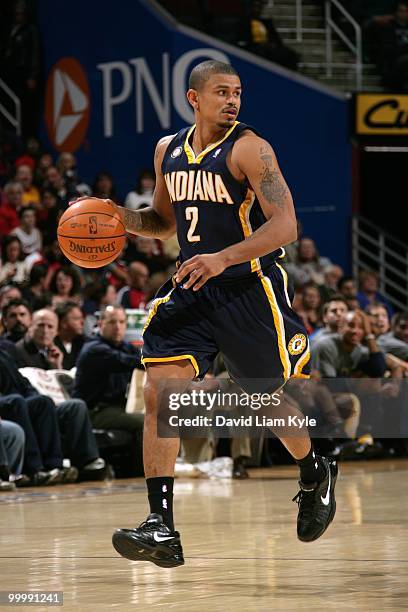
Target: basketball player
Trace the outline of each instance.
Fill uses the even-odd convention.
[[[215,61],[204,61],[191,70],[187,97],[195,113],[195,125],[158,141],[155,154],[156,187],[152,206],[140,211],[119,208],[128,232],[161,239],[170,238],[176,230],[181,250],[180,265],[175,277],[163,286],[152,306],[144,332],[143,362],[147,371],[145,391],[144,462],[150,508],[150,516],[136,529],[117,529],[113,536],[113,545],[122,556],[134,560],[149,560],[161,567],[174,567],[184,563],[180,534],[173,528],[173,491],[174,469],[180,440],[157,437],[157,389],[159,380],[174,378],[189,380],[204,376],[218,352],[222,352],[231,377],[237,381],[248,379],[286,380],[292,376],[307,377],[310,352],[305,329],[291,307],[286,273],[277,261],[284,255],[283,246],[297,239],[296,220],[292,199],[271,146],[252,128],[236,120],[241,104],[241,82],[236,72],[230,65]],[[297,531],[299,539],[306,542],[320,538],[334,517],[337,468],[335,461],[315,455],[306,427],[301,436],[280,438],[300,467],[300,490],[295,499],[299,505]],[[287,405],[288,414],[299,414]]]

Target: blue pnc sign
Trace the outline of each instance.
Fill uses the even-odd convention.
[[[243,84],[243,103],[239,119],[255,127],[272,144],[293,194],[298,214],[304,225],[304,234],[314,238],[320,251],[347,269],[349,265],[349,222],[351,211],[351,149],[348,137],[348,102],[342,95],[330,92],[307,80],[236,48],[177,24],[152,1],[137,0],[118,4],[109,0],[72,0],[68,3],[40,0],[39,16],[43,39],[46,74],[46,91],[44,125],[44,139],[53,152],[72,151],[77,157],[82,178],[90,183],[98,171],[105,169],[113,174],[120,200],[134,187],[139,170],[151,166],[156,141],[165,134],[172,133],[193,122],[193,114],[185,96],[189,72],[196,63],[211,58],[232,63],[239,73]]]

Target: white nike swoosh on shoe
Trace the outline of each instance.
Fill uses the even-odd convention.
[[[321,496],[321,500],[323,504],[327,506],[329,504],[330,498],[330,490],[331,480],[331,476],[330,465],[329,467],[329,480],[327,492],[325,496]]]
[[[157,532],[156,533],[155,531],[153,536],[155,541],[157,542],[161,542],[166,541],[174,538],[172,537],[174,536],[159,536]]]

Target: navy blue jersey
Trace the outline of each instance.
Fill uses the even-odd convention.
[[[227,165],[227,157],[237,139],[244,130],[251,130],[257,134],[256,130],[243,123],[235,122],[220,141],[209,146],[196,157],[191,145],[194,126],[181,130],[168,145],[162,164],[162,170],[176,217],[178,239],[181,251],[180,256],[181,263],[197,254],[215,253],[243,240],[267,221],[253,190],[247,182],[240,182],[231,173]],[[226,279],[246,276],[252,273],[260,273],[271,265],[273,261],[283,254],[283,249],[278,249],[265,256],[227,268],[217,279]]]

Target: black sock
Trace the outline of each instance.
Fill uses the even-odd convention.
[[[168,526],[170,530],[174,531],[173,512],[173,490],[174,478],[170,477],[156,477],[154,478],[147,478],[146,482],[148,490],[148,496],[151,513],[155,513],[161,515],[163,518],[163,522]]]
[[[326,471],[319,457],[315,453],[312,445],[309,453],[302,459],[296,459],[296,463],[297,463],[300,469],[300,480],[304,483],[316,483],[320,482],[324,479],[326,475]]]

